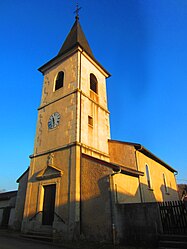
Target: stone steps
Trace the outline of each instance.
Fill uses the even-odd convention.
[[[53,240],[53,237],[51,236],[47,236],[42,234],[38,235],[40,234],[21,234],[21,237],[32,239],[45,241],[50,242],[54,241]]]
[[[27,238],[39,240],[46,241],[53,241],[53,231],[52,226],[48,226],[44,225],[46,226],[41,226],[39,230],[31,230],[26,234],[21,234],[22,237]]]

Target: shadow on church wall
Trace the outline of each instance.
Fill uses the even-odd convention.
[[[162,228],[160,222],[158,206],[156,202],[146,203],[118,204],[113,198],[116,193],[109,191],[109,186],[108,177],[105,176],[97,181],[97,195],[94,193],[93,197],[81,201],[80,212],[80,220],[76,222],[75,219],[75,213],[71,214],[60,212],[58,210],[71,210],[73,213],[78,203],[74,202],[55,208],[55,212],[53,225],[50,230],[48,226],[47,230],[42,224],[42,212],[37,214],[33,212],[24,221],[30,224],[27,224],[28,232],[32,233],[37,232],[53,234],[54,239],[66,240],[71,239],[75,240],[80,238],[79,234],[81,235],[81,239],[91,241],[109,241],[112,243],[113,239],[117,242],[128,244],[142,244],[150,242],[150,243],[155,242],[158,234],[162,232]],[[118,193],[121,195],[124,193]]]
[[[79,238],[91,241],[120,241],[121,243],[132,244],[156,243],[157,237],[159,233],[162,233],[162,225],[160,219],[158,205],[153,191],[149,189],[149,203],[141,203],[141,198],[137,199],[140,194],[140,185],[137,185],[134,195],[122,192],[112,186],[112,178],[113,170],[98,163],[84,159],[82,163],[81,174],[80,202],[73,201],[63,195],[59,195],[58,198],[66,198],[67,200],[63,205],[59,204],[59,200],[55,199],[55,212],[53,225],[50,229],[46,230],[46,226],[42,225],[42,210],[37,213],[38,208],[37,207],[38,203],[32,202],[32,192],[30,199],[30,209],[28,213],[28,217],[24,217],[23,225],[22,226],[23,232],[46,232],[51,233],[55,237],[62,240],[75,239]],[[163,196],[163,201],[166,196],[171,196],[177,193],[174,189],[168,188],[169,195],[165,195],[165,187],[161,185],[160,190]],[[118,203],[117,195],[120,195],[124,199],[135,199],[136,203]],[[31,177],[30,182],[32,184],[40,184],[39,180],[36,181],[36,174]],[[64,189],[67,182],[63,180],[60,188]],[[148,189],[147,185],[141,183],[141,189]],[[61,177],[65,179],[65,174]]]

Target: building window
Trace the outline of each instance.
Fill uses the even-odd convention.
[[[93,117],[89,116],[88,117],[88,124],[91,126],[93,126]]]
[[[150,176],[149,167],[146,163],[146,170],[147,184],[149,189],[152,189],[151,179]]]
[[[96,93],[98,93],[98,84],[97,79],[94,74],[91,73],[90,76],[90,89]]]
[[[167,182],[165,174],[163,172],[163,180],[165,191],[166,194],[170,193],[168,191],[168,189]]]
[[[64,79],[64,72],[62,71],[60,71],[57,76],[56,78],[55,85],[55,91],[63,87]]]

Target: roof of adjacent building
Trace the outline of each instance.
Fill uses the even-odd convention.
[[[6,200],[10,200],[9,199],[16,196],[18,191],[16,190],[14,191],[4,192],[0,193],[0,201]]]
[[[158,157],[155,155],[150,151],[140,144],[139,143],[127,142],[115,140],[108,140],[111,142],[115,142],[129,145],[134,146],[134,148],[150,158],[154,160],[162,165],[168,169],[173,172],[177,172],[176,170],[162,160]]]
[[[28,170],[25,170],[21,176],[15,181],[18,183],[19,183],[19,182],[23,177],[27,172],[28,174],[28,172],[30,168],[29,166],[27,169]]]
[[[126,167],[123,165],[117,164],[112,162],[108,162],[98,158],[96,158],[92,156],[82,153],[82,155],[83,157],[93,161],[107,167],[112,169],[113,171],[117,172],[121,171],[120,172],[125,174],[128,175],[137,177],[139,176],[143,176],[144,174],[143,172],[136,170]]]

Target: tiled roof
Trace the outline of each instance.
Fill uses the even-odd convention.
[[[0,193],[0,201],[5,200],[7,200],[11,198],[16,196],[18,191],[10,191],[8,192],[4,192]]]
[[[129,145],[134,146],[134,148],[147,156],[152,159],[156,161],[168,169],[172,172],[175,172],[176,174],[177,171],[169,165],[162,160],[147,149],[140,144],[139,143],[127,142],[115,140],[109,140],[109,142],[113,143],[111,142],[115,143],[115,142]]]

